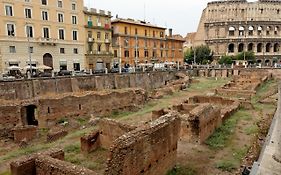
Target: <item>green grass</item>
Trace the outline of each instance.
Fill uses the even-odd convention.
[[[1,175],[10,175],[12,174],[8,171],[1,173],[0,174]]]
[[[247,110],[240,110],[237,112],[227,120],[216,130],[212,136],[207,139],[205,143],[212,149],[218,149],[223,148],[227,146],[230,140],[231,140],[238,122],[239,120],[244,118],[250,115]]]
[[[258,133],[259,129],[257,125],[253,125],[251,126],[250,126],[244,129],[244,132],[248,135],[250,135]]]
[[[225,84],[231,80],[228,78],[218,78],[217,80],[214,78],[198,78],[200,79],[196,79],[200,81],[199,83],[192,83],[190,87],[189,89],[188,87],[189,92],[190,90],[193,91],[191,90],[200,91],[208,90],[210,89],[217,88]]]
[[[272,88],[276,88],[275,85],[276,85],[276,81],[274,80],[270,80],[266,82],[261,84],[261,86],[257,89],[257,93],[256,94],[252,99],[253,100],[251,100],[253,104],[257,103],[263,96],[264,95]]]
[[[80,151],[80,144],[78,141],[77,143],[65,146],[64,149],[65,152],[68,153],[79,153]]]
[[[189,167],[176,166],[175,168],[169,171],[168,172],[166,175],[195,175],[197,174],[195,170],[193,168]]]
[[[218,162],[217,162],[215,166],[217,167],[215,168],[221,169],[223,171],[231,172],[236,169],[237,165],[235,161],[231,160],[222,160]]]

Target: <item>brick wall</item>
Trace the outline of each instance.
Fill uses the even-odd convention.
[[[147,175],[164,174],[176,164],[177,147],[177,143],[179,135],[180,128],[180,124],[179,113],[173,112],[161,117],[157,120],[147,124],[118,138],[114,143],[110,150],[110,154],[105,175],[136,175],[140,174]]]

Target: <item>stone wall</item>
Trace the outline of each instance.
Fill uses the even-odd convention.
[[[164,86],[166,82],[177,79],[175,75],[178,72],[151,72],[149,73],[123,74],[111,74],[100,76],[71,77],[51,78],[42,79],[26,80],[22,80],[7,82],[0,82],[0,99],[12,100],[17,99],[21,100],[24,99],[30,99],[35,97],[47,95],[52,94],[58,94],[76,92],[90,91],[108,89],[138,88],[142,88],[146,90],[150,90]]]
[[[28,141],[32,140],[33,139],[37,136],[37,127],[35,126],[23,126],[21,127],[16,127],[13,129],[13,133],[14,137],[13,137],[15,142],[19,142],[23,140]]]
[[[114,143],[110,150],[110,154],[105,175],[129,175],[127,174],[137,175],[141,174],[145,175],[166,174],[168,170],[172,168],[176,163],[177,149],[177,145],[180,129],[180,124],[179,113],[173,112],[161,117],[157,120],[147,124],[118,138]]]
[[[98,123],[98,128],[90,134],[84,136],[80,138],[81,144],[81,150],[84,152],[89,153],[101,147],[107,149],[109,149],[112,145],[115,140],[126,133],[136,129],[136,127],[121,123],[111,119],[100,119]]]

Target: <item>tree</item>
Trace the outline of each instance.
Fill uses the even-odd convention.
[[[189,64],[193,64],[192,63],[194,59],[194,50],[193,52],[192,48],[191,48],[187,50],[184,55],[185,62]]]
[[[255,58],[256,60],[254,52],[242,52],[238,54],[235,56],[236,61],[237,60],[245,60],[255,62]]]
[[[213,53],[212,53],[210,48],[209,47],[205,45],[200,45],[202,46],[195,47],[195,49],[191,49],[187,50],[185,53],[185,62],[189,63],[190,65],[193,61],[194,63],[194,50],[195,50],[196,58],[195,57],[196,63],[204,64],[212,62],[213,58]]]
[[[217,62],[220,64],[232,64],[233,60],[233,57],[231,56],[222,56],[220,60]]]

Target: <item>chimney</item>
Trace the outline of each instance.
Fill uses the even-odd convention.
[[[172,29],[170,27],[169,32],[169,37],[172,37],[173,33],[172,35]]]

